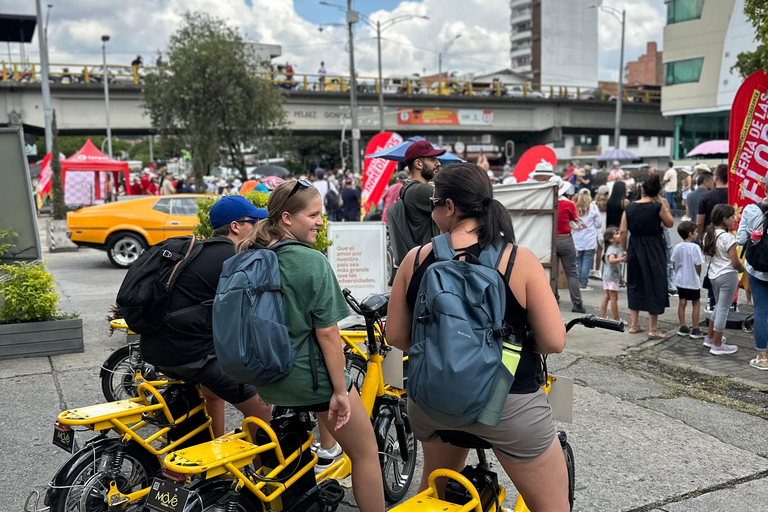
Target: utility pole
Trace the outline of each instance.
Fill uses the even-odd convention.
[[[359,20],[359,14],[352,10],[352,0],[347,0],[346,20],[348,25],[350,66],[350,96],[352,135],[352,146],[353,174],[361,174],[360,155],[360,131],[358,126],[355,69],[353,24]]]
[[[381,38],[381,25],[380,21],[377,21],[376,26],[377,32],[378,54],[378,78],[379,100],[379,116],[380,114],[379,131],[381,132],[385,132],[384,123],[384,98],[383,93],[382,70]]]
[[[623,72],[625,37],[625,23],[626,11],[622,9],[621,22],[622,31],[621,34],[621,41],[620,62],[618,86],[618,97],[616,103],[615,128],[614,135],[615,145],[615,149],[619,149],[620,143],[621,123],[623,96]]]
[[[42,13],[41,0],[36,0],[36,14],[38,30],[38,37],[42,70],[41,83],[44,116],[46,153],[50,153],[52,149],[53,136],[52,131],[52,118],[51,101],[49,79],[47,37],[46,31],[47,25],[43,25],[43,17]]]
[[[110,122],[109,111],[109,97],[108,74],[106,60],[106,42],[110,40],[110,35],[102,35],[101,39],[102,41],[103,65],[103,77],[105,100],[106,122],[106,126],[108,146],[108,154],[110,159],[113,157]]]

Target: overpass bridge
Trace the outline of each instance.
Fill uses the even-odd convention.
[[[497,140],[508,138],[530,144],[539,144],[560,140],[563,134],[612,134],[614,128],[615,104],[604,91],[551,86],[534,92],[529,85],[480,84],[471,82],[451,82],[439,90],[410,79],[391,79],[384,87],[384,111],[385,129],[396,131],[404,135],[421,134],[459,135],[463,136],[490,135]],[[344,127],[349,128],[350,111],[348,89],[342,77],[326,77],[324,82],[311,81],[312,75],[295,75],[291,81],[277,79],[272,72],[264,76],[279,87],[284,97],[283,106],[291,129],[298,134],[339,134]],[[66,82],[54,73],[51,88],[52,107],[56,112],[59,133],[66,135],[93,134],[106,132],[103,87],[95,73]],[[22,124],[28,133],[43,134],[43,113],[41,88],[34,75],[26,79],[17,71],[11,74],[4,72],[0,75],[0,124]],[[151,133],[150,120],[141,106],[142,89],[141,78],[137,70],[128,68],[123,81],[110,75],[110,118],[113,135],[137,135]],[[628,97],[623,107],[622,134],[644,136],[671,136],[674,129],[673,120],[661,116],[659,99],[646,93]],[[358,96],[358,112],[359,128],[364,135],[379,131],[378,83],[368,83],[362,79]]]

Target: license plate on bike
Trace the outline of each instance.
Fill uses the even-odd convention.
[[[53,439],[52,443],[70,453],[74,453],[76,451],[75,432],[71,427],[55,422]]]
[[[185,507],[190,495],[190,491],[165,480],[154,478],[150,492],[147,496],[144,507],[144,512],[181,512]]]

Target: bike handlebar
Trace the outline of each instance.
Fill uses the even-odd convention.
[[[619,332],[624,332],[625,326],[623,321],[617,321],[596,317],[593,315],[587,315],[570,320],[566,325],[566,332],[570,330],[575,324],[580,324],[588,328],[597,328],[611,330]]]
[[[342,292],[346,301],[356,314],[364,316],[359,304],[352,294],[351,290],[344,288]]]

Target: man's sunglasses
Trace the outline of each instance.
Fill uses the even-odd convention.
[[[433,212],[435,210],[434,209],[445,204],[446,202],[446,198],[438,198],[430,197],[431,208]]]
[[[292,196],[298,191],[300,187],[306,188],[312,186],[312,184],[306,180],[302,179],[298,179],[296,183],[289,195],[288,198]]]

